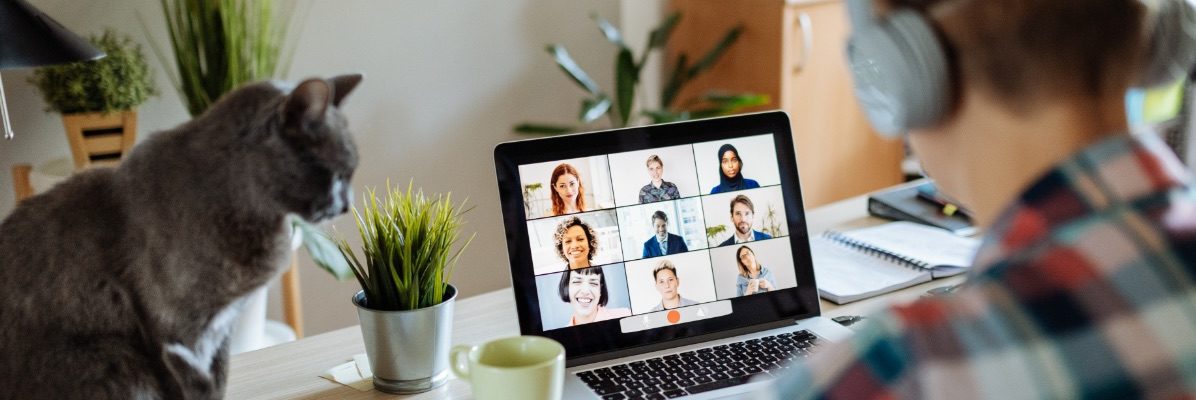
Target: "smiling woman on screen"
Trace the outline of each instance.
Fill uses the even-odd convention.
[[[574,215],[565,219],[558,225],[554,235],[554,243],[558,256],[567,263],[567,269],[578,269],[590,267],[598,249],[598,236],[591,226]]]
[[[548,215],[553,216],[584,212],[586,207],[585,198],[585,188],[581,181],[580,175],[576,168],[569,164],[561,163],[553,171],[549,183],[552,208],[548,210]]]
[[[630,316],[632,312],[627,308],[606,308],[610,297],[602,266],[584,269],[567,271],[563,273],[558,287],[558,293],[562,301],[571,304],[573,312],[567,326],[574,326],[599,321]]]

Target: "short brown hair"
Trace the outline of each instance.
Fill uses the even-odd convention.
[[[734,205],[737,203],[741,203],[747,206],[754,215],[754,206],[751,200],[746,196],[741,194],[736,196],[731,200],[730,205],[730,213],[734,214]]]
[[[1119,94],[1129,86],[1145,62],[1146,8],[1141,0],[890,0],[888,5],[916,10],[932,19],[950,58],[956,88],[962,82],[974,82],[993,94],[1012,112],[1022,112],[1034,106],[1036,100],[1064,97],[1094,97]]]

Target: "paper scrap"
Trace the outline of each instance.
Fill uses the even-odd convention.
[[[319,376],[334,382],[348,386],[360,391],[369,391],[373,389],[373,376],[369,366],[368,361],[363,354],[354,357],[354,361],[349,362],[335,366],[324,372],[325,373]]]

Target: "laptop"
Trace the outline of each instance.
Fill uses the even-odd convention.
[[[777,111],[501,143],[495,148],[495,159],[515,302],[522,334],[543,336],[559,341],[566,349],[565,399],[700,398],[740,397],[788,368],[788,362],[808,355],[817,345],[846,339],[851,331],[821,316],[789,120],[785,113]]]

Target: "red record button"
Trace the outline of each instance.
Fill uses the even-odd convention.
[[[667,313],[667,319],[669,322],[674,324],[680,321],[681,317],[680,313],[675,310],[673,310]]]

